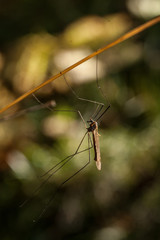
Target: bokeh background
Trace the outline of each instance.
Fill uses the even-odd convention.
[[[38,222],[32,223],[42,212],[47,202],[53,195],[59,185],[88,162],[88,151],[78,155],[69,163],[54,175],[41,190],[33,194],[35,190],[45,179],[42,175],[49,169],[65,157],[74,153],[85,132],[85,128],[81,120],[76,112],[56,112],[45,109],[28,113],[6,120],[7,117],[30,107],[40,105],[33,96],[28,97],[1,116],[0,133],[0,240],[28,239],[41,240],[62,239],[79,240],[83,239],[102,240],[141,239],[160,239],[160,113],[160,30],[160,25],[157,24],[144,32],[100,55],[65,75],[67,80],[77,94],[81,97],[105,103],[106,107],[111,102],[111,108],[102,119],[99,126],[102,161],[102,171],[97,171],[92,152],[90,165],[73,178],[60,189],[45,213]],[[160,14],[159,0],[139,0],[99,1],[91,0],[79,1],[67,0],[63,1],[45,0],[12,1],[8,0],[0,2],[0,106],[2,107],[30,89],[99,48],[114,40],[129,30]],[[78,100],[66,84],[62,77],[35,93],[39,100],[44,103],[51,100],[56,101],[56,109],[80,110],[85,120],[89,119],[95,108],[94,104]],[[96,83],[97,78],[105,96],[98,90]],[[27,205],[19,207],[27,198],[31,198]],[[87,138],[83,145],[82,149],[87,148]],[[96,63],[98,67],[96,72]]]

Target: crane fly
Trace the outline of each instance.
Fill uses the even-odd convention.
[[[110,107],[110,104],[98,118],[97,121],[95,121],[92,119],[91,119],[88,121],[86,122],[88,122],[90,126],[87,128],[88,132],[92,132],[93,146],[95,155],[94,159],[96,163],[96,166],[98,170],[101,170],[101,158],[100,147],[99,138],[100,134],[98,132],[98,122],[97,122],[107,111]]]
[[[101,156],[100,151],[99,138],[98,127],[98,123],[91,119],[87,122],[91,125],[90,126],[88,129],[88,132],[92,132],[93,144],[95,156],[94,159],[96,161],[96,165],[98,170],[101,170]]]

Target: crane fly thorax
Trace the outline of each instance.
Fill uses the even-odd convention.
[[[88,132],[93,132],[95,130],[97,126],[96,125],[97,123],[91,119],[88,121],[88,122],[90,126],[87,128]]]

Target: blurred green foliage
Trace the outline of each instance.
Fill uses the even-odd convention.
[[[32,223],[42,212],[46,204],[52,197],[59,185],[86,164],[89,158],[88,150],[77,155],[50,179],[40,191],[33,193],[47,177],[42,175],[65,157],[74,153],[85,132],[84,126],[79,116],[74,110],[80,110],[85,120],[89,119],[95,109],[94,104],[78,100],[70,90],[63,78],[59,78],[53,83],[37,92],[36,96],[44,103],[52,99],[56,101],[56,109],[63,110],[70,110],[69,112],[61,111],[56,112],[45,109],[24,114],[8,121],[0,121],[0,187],[1,223],[0,238],[6,240],[23,239],[66,239],[120,240],[125,239],[159,239],[160,205],[160,147],[160,109],[159,90],[160,65],[159,24],[129,40],[100,55],[97,59],[92,59],[65,76],[69,83],[80,97],[111,104],[111,108],[102,119],[99,126],[102,161],[102,171],[98,172],[95,167],[93,150],[91,150],[91,161],[90,165],[64,185],[58,192],[45,213],[37,223]],[[20,95],[71,64],[118,37],[130,29],[143,23],[144,19],[139,15],[134,15],[128,5],[129,1],[97,1],[74,1],[70,0],[62,1],[8,1],[1,3],[0,16],[0,69],[1,73],[0,88],[0,107],[4,106]],[[30,96],[3,115],[7,116],[39,104],[34,97]],[[104,98],[98,89],[96,83],[97,76],[100,85],[106,97]],[[19,206],[28,198],[32,198],[27,204],[20,208]],[[81,150],[88,146],[86,138]],[[98,63],[98,70],[96,73],[96,63]]]

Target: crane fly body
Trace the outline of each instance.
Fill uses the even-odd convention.
[[[91,119],[88,122],[90,126],[89,127],[88,129],[87,127],[88,132],[92,132],[93,144],[95,155],[94,160],[96,161],[96,165],[98,170],[101,170],[101,157],[100,152],[99,137],[100,136],[98,132],[98,123],[95,121]]]

